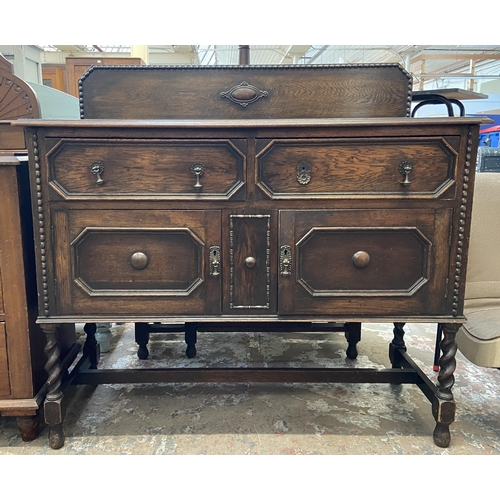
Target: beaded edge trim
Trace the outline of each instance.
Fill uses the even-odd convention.
[[[33,134],[33,148],[35,167],[35,173],[36,193],[37,203],[38,221],[41,261],[42,284],[43,292],[43,301],[44,315],[48,317],[50,313],[49,306],[49,298],[47,274],[46,244],[45,241],[45,222],[43,204],[43,199],[41,183],[41,170],[39,153],[38,136],[36,130]]]
[[[462,190],[462,195],[460,209],[460,214],[458,232],[458,238],[457,251],[455,265],[455,276],[453,293],[452,314],[454,316],[458,315],[459,294],[461,278],[462,258],[464,237],[467,213],[467,208],[469,189],[469,177],[471,165],[472,151],[472,129],[469,127],[467,139],[465,165]]]
[[[399,64],[395,63],[384,64],[378,63],[366,63],[364,64],[342,64],[330,65],[326,64],[308,65],[253,65],[249,66],[233,65],[209,66],[187,65],[106,65],[92,66],[85,71],[78,81],[79,104],[80,110],[80,119],[84,118],[83,82],[95,69],[120,70],[126,69],[139,70],[161,69],[176,70],[229,70],[242,70],[250,68],[252,69],[307,70],[319,68],[387,68],[394,67],[399,69],[408,80],[408,87],[406,117],[410,117],[411,113],[411,109],[413,85],[413,77],[408,71]]]

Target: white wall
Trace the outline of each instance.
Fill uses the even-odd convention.
[[[33,45],[0,45],[0,52],[7,60],[13,64],[13,71],[14,75],[28,82],[42,83],[41,57],[42,49],[41,47]]]

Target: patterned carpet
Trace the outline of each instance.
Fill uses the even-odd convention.
[[[444,449],[434,446],[432,435],[435,423],[430,404],[418,388],[408,385],[370,384],[231,384],[152,384],[77,386],[67,399],[67,411],[64,427],[67,441],[61,450],[51,450],[47,443],[48,428],[42,423],[39,439],[26,443],[19,438],[15,418],[0,418],[0,455],[367,455],[500,455],[500,370],[476,367],[458,353],[454,394],[457,405],[456,421],[451,425],[452,439],[450,448]],[[356,361],[345,358],[346,343],[343,333],[198,333],[197,358],[186,359],[183,333],[156,333],[151,335],[149,360],[138,360],[132,324],[113,326],[112,349],[101,356],[100,366],[109,368],[142,367],[215,367],[276,366],[389,368],[388,345],[392,338],[392,324],[364,324]],[[436,376],[432,369],[435,338],[435,324],[409,324],[405,327],[408,352],[433,381]]]

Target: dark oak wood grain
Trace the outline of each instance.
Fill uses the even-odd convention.
[[[411,78],[399,65],[387,65],[287,66],[245,66],[189,67],[185,66],[95,67],[82,76],[82,118],[128,119],[171,119],[262,118],[270,119],[289,118],[306,118],[408,116],[411,99]],[[251,93],[239,103],[220,94],[232,95],[231,89],[247,83],[245,94]],[[257,90],[266,94],[251,102]]]

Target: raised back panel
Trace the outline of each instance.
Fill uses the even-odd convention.
[[[410,75],[398,64],[365,64],[359,65],[265,66],[98,66],[89,68],[80,81],[81,118],[104,119],[243,119],[364,118],[409,116],[411,100],[412,84]]]

